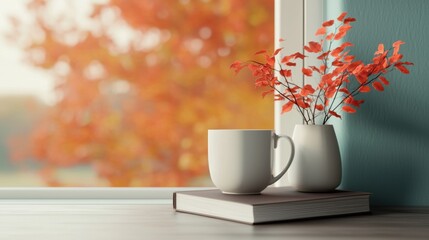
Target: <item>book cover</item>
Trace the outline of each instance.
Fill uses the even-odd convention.
[[[290,187],[269,187],[259,195],[230,195],[222,194],[220,190],[200,190],[176,192],[173,196],[173,206],[176,211],[200,215],[234,221],[251,224],[317,217],[369,212],[369,193],[337,190],[329,193],[304,193],[295,191]]]

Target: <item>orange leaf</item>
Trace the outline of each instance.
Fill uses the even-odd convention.
[[[339,92],[342,92],[346,94],[350,94],[349,90],[346,88],[343,88],[339,89]]]
[[[380,76],[379,78],[384,85],[389,85],[390,83],[389,82],[384,76]]]
[[[273,57],[269,57],[271,56],[266,55],[266,60],[267,64],[271,66],[272,68],[274,66],[275,62],[275,58]]]
[[[281,42],[285,41],[282,37],[281,39],[280,37],[279,42]]]
[[[360,107],[361,104],[364,103],[364,100],[355,100],[352,96],[348,96],[344,101],[345,103],[350,104],[357,107]]]
[[[230,65],[231,70],[232,69],[234,69],[235,73],[238,73],[244,66],[240,61],[236,61],[234,62]]]
[[[313,87],[311,85],[307,84],[301,89],[301,93],[299,93],[303,96],[308,96],[309,94],[313,94],[315,91]]]
[[[331,33],[326,36],[326,40],[330,40],[329,41],[333,39],[335,35],[333,34],[335,33]]]
[[[357,19],[351,17],[349,18],[344,19],[344,24],[348,24],[350,22],[355,22],[356,20]]]
[[[257,52],[256,51],[255,55],[262,54],[268,52],[265,50],[261,50]]]
[[[340,32],[336,34],[334,38],[335,40],[339,40],[345,36],[346,34],[346,32]]]
[[[291,62],[287,62],[286,65],[289,66],[296,66],[296,63]]]
[[[334,20],[327,20],[329,21],[325,21],[322,25],[324,27],[328,27],[333,25],[334,24]]]
[[[305,51],[309,52],[313,52],[313,51],[310,47],[306,46],[303,47]]]
[[[320,111],[322,111],[324,108],[322,104],[319,104],[315,106],[316,109]]]
[[[347,33],[347,31],[351,29],[352,27],[351,25],[347,24],[344,25],[339,28],[339,32],[335,35],[334,39],[337,40],[339,40],[344,37]]]
[[[336,57],[345,49],[341,47],[341,46],[339,47],[338,47],[333,50],[332,49],[331,56]]]
[[[320,44],[316,42],[311,41],[307,44],[309,44],[309,46],[304,46],[304,49],[308,52],[312,52],[316,53],[321,51],[322,49],[322,48],[321,44]]]
[[[340,27],[339,28],[339,32],[346,32],[352,28],[352,26],[348,24],[345,24]]]
[[[391,45],[394,47],[400,46],[401,45],[406,43],[401,40],[399,40],[395,42]]]
[[[394,66],[400,71],[405,74],[409,74],[409,70],[404,66],[403,65],[402,63],[396,63]]]
[[[336,57],[338,57],[341,52],[343,52],[346,47],[353,46],[353,44],[349,42],[346,42],[344,43],[338,47],[333,50],[332,49],[331,56]],[[349,52],[345,53],[346,54]]]
[[[292,110],[294,103],[290,101],[288,102],[282,106],[282,112],[281,112],[282,114],[288,112]]]
[[[318,56],[317,59],[322,60],[326,58],[326,56],[328,56],[330,52],[331,51],[328,51]]]
[[[292,74],[291,70],[283,69],[281,71],[280,69],[280,74],[285,77],[290,77]]]
[[[319,28],[316,32],[315,35],[316,36],[321,35],[325,35],[326,33],[326,28],[324,27]]]
[[[340,60],[344,58],[346,55],[347,57],[347,54],[351,51],[345,51],[347,52],[342,52],[342,53],[334,59],[339,60]]]
[[[347,70],[350,72],[353,72],[354,74],[354,72],[358,67],[363,65],[363,62],[361,61],[357,61],[352,63],[348,66]]]
[[[294,94],[297,92],[298,89],[299,91],[300,87],[296,86],[294,87],[290,88],[288,88],[284,91],[289,92],[291,93]]]
[[[308,103],[304,102],[303,98],[299,98],[298,100],[297,98],[297,102],[296,104],[302,108],[304,109],[310,107],[310,105]]]
[[[347,76],[346,75],[343,79],[343,82],[350,83],[349,77]]]
[[[392,45],[394,49],[393,53],[394,55],[398,53],[400,48],[400,44],[401,45],[406,43],[400,40],[397,41],[392,44]]]
[[[260,79],[255,80],[255,86],[258,87],[264,87],[269,85],[269,82],[266,80],[262,78],[258,78]]]
[[[342,110],[348,113],[355,113],[356,111],[357,110],[347,105],[344,105],[342,108]]]
[[[302,71],[304,75],[311,77],[312,75],[312,70],[307,68],[302,68]]]
[[[270,86],[278,85],[282,84],[278,81],[278,78],[277,77],[273,77],[270,82],[271,82]]]
[[[342,61],[336,60],[332,62],[332,66],[335,66],[340,67],[344,65],[344,63]]]
[[[266,95],[271,94],[274,92],[274,89],[270,89],[272,90],[264,91],[262,94],[263,99]]]
[[[293,58],[295,57],[293,55],[289,55],[284,57],[283,57],[281,61],[283,63],[287,63]]]
[[[370,90],[372,89],[368,86],[367,85],[363,86],[359,88],[359,92],[363,92],[364,93],[372,91]]]
[[[349,47],[354,45],[350,42],[344,42],[345,43],[341,44],[341,47],[344,48]]]
[[[274,96],[274,100],[276,101],[280,101],[286,99],[284,97],[279,94],[275,94]]]
[[[374,88],[375,89],[379,91],[384,91],[384,89],[383,85],[379,82],[376,82],[376,81],[372,83],[372,85]]]
[[[341,116],[334,111],[331,111],[330,109],[329,114],[331,114],[333,116],[341,119]]]
[[[331,98],[335,95],[336,91],[336,88],[332,87],[331,87],[325,91],[325,96],[329,98]]]
[[[329,85],[332,81],[333,75],[334,74],[328,73],[324,75],[323,74],[321,81],[321,82],[326,83]],[[323,64],[322,66],[324,66]],[[322,71],[324,71],[323,69]]]
[[[347,62],[352,62],[353,61],[355,57],[351,55],[348,55],[344,57],[344,61]]]
[[[248,67],[253,74],[253,76],[255,76],[259,75],[261,67],[259,65],[255,64],[249,64]]]
[[[300,53],[301,52],[297,52],[292,55],[295,59],[297,58],[304,59],[306,56]]]
[[[378,46],[378,50],[376,51],[374,55],[383,54],[384,52],[384,44],[382,43],[381,42]]]
[[[328,108],[330,101],[329,99],[325,97],[325,100],[324,98],[325,101],[324,103],[326,108],[327,106]]]
[[[403,55],[401,54],[393,54],[389,59],[389,60],[391,63],[395,63],[402,59]]]
[[[322,47],[320,43],[312,41],[310,41],[309,44],[310,47],[313,51],[314,52],[316,53],[321,51],[322,49]]]
[[[319,73],[319,74],[323,74],[322,73],[319,68],[318,68],[315,66],[309,66],[310,69]]]
[[[364,71],[362,72],[357,75],[355,75],[356,78],[360,84],[363,84],[367,82],[368,78],[368,76],[366,72]]]
[[[284,48],[279,48],[275,50],[273,54],[273,56],[275,56]]]
[[[343,21],[343,20],[347,14],[347,12],[344,12],[340,14],[337,19],[339,21]]]

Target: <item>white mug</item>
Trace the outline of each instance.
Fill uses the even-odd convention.
[[[224,194],[258,194],[268,186],[280,179],[286,172],[291,164],[294,156],[294,143],[290,137],[277,135],[271,130],[242,130],[228,129],[220,130],[208,130],[208,156],[210,176],[215,186],[221,190]],[[277,176],[273,176],[272,171],[272,165],[274,157],[274,150],[277,146],[278,141],[282,138],[287,139],[291,146],[291,152],[289,160],[287,164],[284,168]]]

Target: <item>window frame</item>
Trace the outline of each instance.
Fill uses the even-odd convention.
[[[206,187],[176,187],[178,188],[164,187],[110,188],[104,187],[57,187],[53,188],[45,187],[37,187],[33,188],[29,187],[2,187],[0,190],[0,203],[6,203],[10,200],[22,200],[27,203],[25,200],[75,200],[116,200],[134,200],[141,204],[142,202],[138,200],[146,200],[145,202],[150,204],[157,203],[171,203],[172,195],[174,191],[182,191],[202,189],[211,189]],[[284,47],[283,52],[288,53],[299,51],[303,51],[303,45],[312,35],[323,20],[324,5],[324,1],[316,0],[273,0],[275,3],[275,48]],[[275,130],[277,134],[285,134],[291,136],[295,125],[302,123],[302,118],[298,113],[294,112],[281,115],[281,102],[276,101],[274,105],[275,111]],[[299,84],[303,84],[306,80],[300,70],[300,68],[309,64],[305,62],[299,63],[295,69],[293,69],[294,81]],[[274,171],[278,171],[285,163],[280,159],[287,159],[287,152],[280,147],[277,151]],[[288,185],[287,175],[275,184],[275,186],[283,186]],[[279,38],[284,38],[285,42],[279,42]]]
[[[283,53],[290,54],[299,51],[304,52],[303,46],[309,41],[315,41],[314,34],[320,26],[324,18],[324,6],[325,0],[303,0],[299,1],[293,0],[275,0],[275,48],[283,48]],[[293,111],[281,115],[282,101],[275,101],[275,132],[278,134],[292,136],[293,131],[295,124],[303,124],[303,119],[299,112]],[[293,77],[292,81],[296,84],[302,86],[307,82],[312,81],[304,76],[301,71],[301,67],[306,67],[310,65],[317,65],[315,62],[320,60],[305,58],[302,62],[298,62],[295,68],[291,69]],[[280,145],[275,154],[274,169],[275,172],[280,172],[286,164],[290,151],[286,145]],[[288,178],[288,172],[281,179],[273,185],[277,187],[289,185]],[[286,41],[278,41],[282,38]]]

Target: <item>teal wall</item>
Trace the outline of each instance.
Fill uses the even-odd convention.
[[[357,113],[345,117],[342,122],[336,122],[335,127],[339,140],[343,162],[343,179],[341,187],[345,189],[368,191],[373,193],[372,205],[429,206],[429,0],[325,0],[325,18],[330,19],[335,18],[342,9],[357,19],[346,40],[354,43],[351,54],[356,55],[358,59],[369,60],[380,42],[389,45],[399,39],[407,43],[400,48],[406,60],[416,63],[410,69],[410,75],[404,75],[397,72],[390,73],[386,76],[392,83],[382,92],[372,92],[361,96],[366,100]]]

